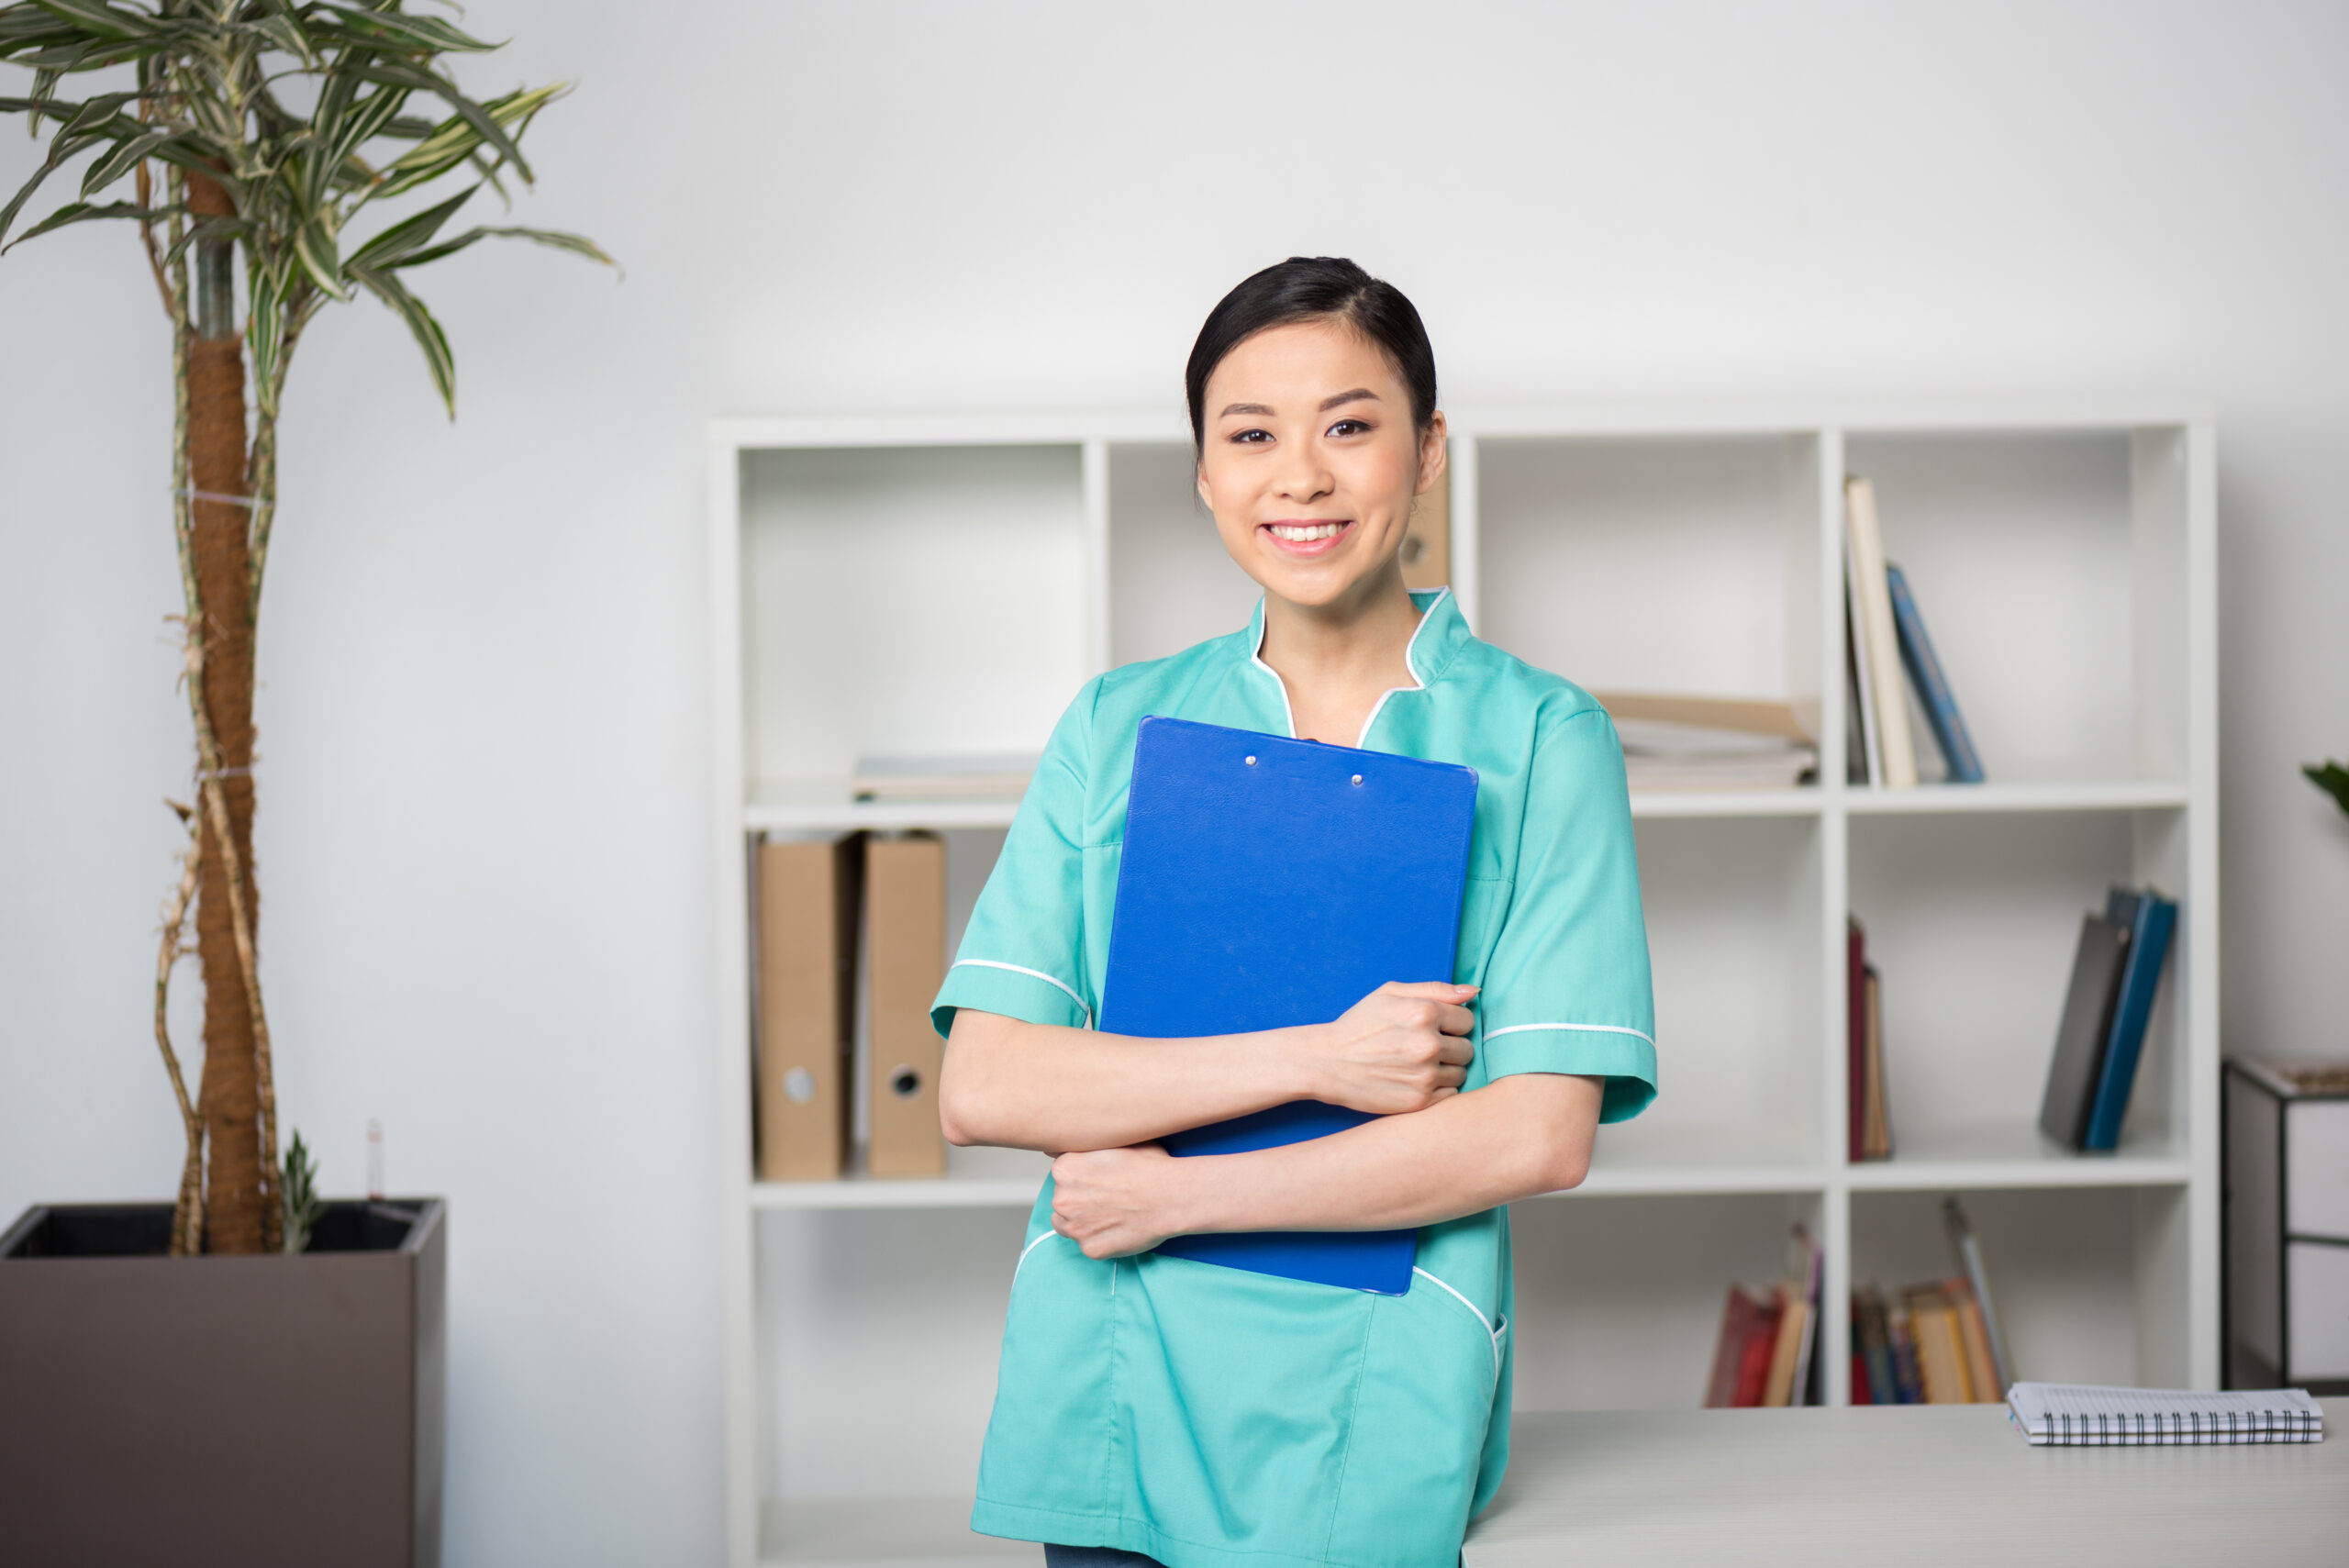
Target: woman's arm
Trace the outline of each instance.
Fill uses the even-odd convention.
[[[1314,1099],[1383,1115],[1419,1110],[1456,1095],[1473,1053],[1468,1040],[1474,988],[1440,982],[1383,985],[1331,1024],[1190,1040],[1141,1039],[1028,1022],[966,1007],[954,1015],[940,1086],[941,1118],[947,1139],[957,1145],[982,1143],[1052,1152],[1117,1149],[1299,1099]]]
[[[1532,1073],[1510,1074],[1472,1094],[1454,1095],[1417,1113],[1390,1116],[1331,1136],[1250,1153],[1176,1159],[1153,1146],[1064,1154],[1054,1162],[1054,1229],[1077,1241],[1088,1256],[1105,1258],[1146,1251],[1171,1235],[1209,1231],[1386,1229],[1429,1225],[1579,1184],[1586,1173],[1600,1108],[1603,1080],[1594,1077]]]

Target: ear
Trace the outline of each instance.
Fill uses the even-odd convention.
[[[1431,415],[1429,426],[1419,436],[1418,481],[1415,486],[1414,495],[1427,494],[1442,481],[1448,468],[1448,428],[1445,417],[1440,409]]]
[[[1203,465],[1195,464],[1195,489],[1201,506],[1212,516],[1213,511],[1208,486],[1204,475]]]

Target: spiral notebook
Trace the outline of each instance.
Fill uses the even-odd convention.
[[[1104,1031],[1144,1038],[1193,1038],[1330,1022],[1384,983],[1452,980],[1475,811],[1476,774],[1467,768],[1152,716],[1140,725],[1100,1019]],[[1160,1254],[1329,1284],[1397,1296],[1409,1290],[1417,1230],[1217,1233],[1172,1237]],[[1241,1152],[1301,1142],[1364,1124],[1369,1114],[1308,1099],[1173,1135],[1163,1141],[1178,1157]]]
[[[2033,1446],[2166,1446],[2198,1444],[2311,1443],[2323,1440],[2322,1407],[2304,1390],[2197,1392],[2018,1382],[2009,1392],[2009,1418]]]

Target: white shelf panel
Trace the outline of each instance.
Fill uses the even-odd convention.
[[[1825,795],[1816,786],[1748,791],[1708,791],[1702,790],[1632,791],[1630,796],[1631,815],[1636,818],[1778,817],[1815,816],[1821,810]]]
[[[755,793],[743,807],[743,825],[748,831],[813,833],[863,830],[886,831],[917,829],[1008,828],[1017,813],[1019,800],[1007,798],[931,801],[872,801],[852,799],[844,790],[771,788]]]
[[[2189,786],[2181,782],[2118,780],[2099,782],[2058,781],[1971,784],[1925,784],[1906,791],[1850,787],[1840,793],[1846,811],[1858,815],[1936,814],[2161,809],[2182,808],[2189,803]]]
[[[935,1178],[877,1177],[855,1171],[837,1180],[753,1184],[749,1188],[751,1207],[763,1210],[921,1209],[930,1208],[1008,1207],[1025,1209],[1031,1206],[1049,1169],[1046,1156],[1028,1151],[985,1148],[949,1148],[947,1174]]]
[[[2130,1139],[2113,1154],[2076,1154],[2047,1140],[2032,1124],[2015,1122],[1895,1129],[1896,1156],[1891,1160],[1847,1166],[1844,1178],[1853,1190],[1987,1189],[2180,1185],[2191,1180],[2191,1162],[2181,1148],[2165,1140]]]
[[[831,1564],[854,1564],[861,1568],[886,1568],[895,1563],[924,1568],[998,1568],[1006,1562],[1035,1563],[1040,1554],[1037,1545],[975,1534],[967,1526],[974,1501],[966,1496],[831,1499],[762,1499],[759,1562],[796,1568],[823,1568]]]
[[[1653,1195],[1820,1191],[1827,1184],[1816,1139],[1799,1131],[1765,1126],[1700,1126],[1642,1128],[1637,1121],[1599,1129],[1589,1173],[1583,1185],[1568,1193],[1545,1195]]]

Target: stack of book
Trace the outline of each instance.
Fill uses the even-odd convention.
[[[2176,922],[2177,906],[2156,892],[2115,886],[2109,891],[2105,910],[2084,917],[2071,981],[2051,1062],[2038,1125],[2049,1139],[2077,1152],[2110,1152],[2116,1148]]]
[[[1879,787],[1909,788],[1919,784],[1919,759],[1910,721],[1907,685],[1913,684],[1923,717],[1946,764],[1946,779],[1952,783],[1980,783],[1985,777],[1980,759],[1901,568],[1886,561],[1873,484],[1857,475],[1846,479],[1846,642],[1854,736],[1849,780]]]
[[[1622,744],[1629,787],[1634,791],[1780,789],[1812,781],[1816,775],[1815,717],[1791,703],[1760,700],[1609,692],[1591,694],[1607,710]]]
[[[1954,1197],[1944,1202],[1944,1224],[1960,1273],[1950,1278],[1913,1285],[1890,1296],[1873,1284],[1853,1294],[1851,1314],[1852,1401],[1881,1405],[1997,1402],[2012,1382],[2012,1367],[1976,1239],[1962,1205]]]
[[[1756,1290],[1731,1284],[1725,1305],[1705,1400],[1706,1407],[1778,1407],[1821,1404],[1817,1385],[1815,1351],[1821,1262],[1820,1250],[1801,1225],[1793,1226],[1792,1262],[1788,1277],[1774,1285]]]
[[[866,1126],[864,1169],[874,1175],[936,1175],[945,1169],[936,1096],[941,1051],[929,1014],[945,971],[945,861],[943,842],[932,834],[851,834],[765,837],[757,844],[754,861],[754,1122],[759,1177],[769,1182],[838,1179],[852,1162],[853,1133],[860,1120]],[[861,992],[866,1051],[861,1074],[855,1047]]]
[[[1849,1158],[1854,1162],[1891,1158],[1894,1149],[1887,1089],[1880,974],[1866,960],[1865,929],[1855,918],[1848,927],[1848,1020]]]

